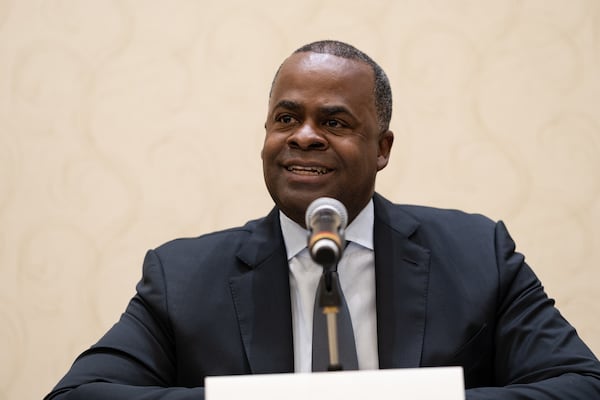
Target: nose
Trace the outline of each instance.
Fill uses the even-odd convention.
[[[287,142],[290,147],[305,150],[323,150],[328,147],[328,143],[324,136],[320,134],[313,124],[308,121],[306,121],[295,130],[288,138]]]

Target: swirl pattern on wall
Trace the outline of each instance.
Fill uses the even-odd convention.
[[[277,67],[290,52],[309,41],[327,38],[345,40],[366,51],[384,67],[392,82],[395,99],[392,127],[396,136],[390,164],[378,177],[377,190],[394,201],[463,209],[506,221],[518,245],[561,310],[596,353],[600,352],[600,300],[596,286],[600,278],[600,120],[600,4],[594,0],[514,0],[485,2],[468,0],[374,0],[368,3],[312,0],[283,6],[274,0],[166,1],[23,0],[0,2],[0,294],[1,398],[41,398],[66,371],[76,355],[96,341],[117,319],[134,292],[145,251],[175,237],[193,236],[242,223],[267,213],[272,205],[263,183],[260,158],[269,88]]]

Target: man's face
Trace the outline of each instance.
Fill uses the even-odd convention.
[[[284,62],[273,85],[265,127],[266,133],[262,155],[265,182],[271,196],[280,209],[289,217],[303,226],[306,208],[314,199],[324,196],[336,198],[346,206],[351,222],[373,196],[376,173],[387,165],[393,138],[391,130],[380,134],[374,101],[374,74],[369,64],[325,54],[305,52],[294,54]]]

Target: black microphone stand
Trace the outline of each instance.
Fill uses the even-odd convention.
[[[328,371],[338,371],[343,369],[339,360],[338,332],[337,327],[337,317],[341,304],[341,291],[337,269],[337,265],[323,265],[324,284],[320,286],[320,291],[318,295],[318,304],[326,318],[329,355],[329,362]]]

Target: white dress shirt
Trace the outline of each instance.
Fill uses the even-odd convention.
[[[375,277],[373,235],[374,212],[372,199],[345,230],[345,238],[349,242],[338,265],[340,284],[350,311],[356,344],[359,369],[378,369],[378,362],[375,295]],[[294,353],[294,366],[296,372],[310,372],[312,368],[312,337],[313,313],[316,289],[323,269],[312,260],[307,248],[307,231],[280,211],[281,227],[287,253],[290,272],[289,276],[292,311]]]

